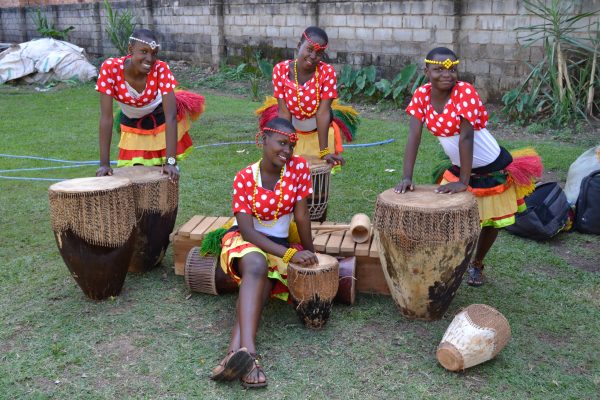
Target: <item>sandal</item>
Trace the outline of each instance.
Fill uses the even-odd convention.
[[[258,361],[256,354],[250,354],[253,359],[253,366],[248,373],[241,378],[241,383],[243,387],[247,389],[256,388],[262,388],[267,386],[266,376],[263,370]],[[260,382],[261,376],[264,377],[264,381]]]
[[[247,349],[243,347],[235,351],[230,351],[224,359],[212,370],[211,379],[217,381],[230,381],[239,378],[248,374],[253,367],[253,363],[254,359],[247,350]]]
[[[478,287],[483,285],[485,280],[483,273],[483,265],[479,266],[475,266],[474,264],[470,264],[468,270],[467,269],[468,275],[467,284],[471,286]]]

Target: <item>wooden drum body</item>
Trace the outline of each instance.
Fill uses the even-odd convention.
[[[307,199],[307,203],[309,211],[309,216],[312,221],[321,221],[325,219],[328,203],[330,185],[331,165],[321,160],[311,160],[308,161],[311,174],[311,180],[313,192]]]
[[[158,265],[164,256],[169,243],[169,236],[174,227],[178,209],[178,183],[170,180],[167,175],[161,173],[162,167],[133,166],[114,169],[114,176],[129,178],[133,184],[136,221],[135,248],[129,264],[129,272],[145,272]]]
[[[475,198],[468,192],[453,194],[440,194],[434,193],[435,186],[417,186],[414,191],[396,195],[392,188],[380,194],[377,199],[374,222],[376,239],[379,243],[380,260],[389,289],[404,316],[414,319],[434,320],[439,319],[444,315],[461,283],[463,275],[470,261],[480,230],[478,210]]]
[[[186,284],[191,291],[216,295],[235,292],[238,290],[238,286],[223,270],[219,264],[219,256],[201,256],[199,247],[193,247],[189,252],[187,256],[184,275]]]
[[[288,286],[293,305],[302,323],[307,327],[313,329],[319,329],[323,327],[328,320],[331,312],[332,304],[338,290],[339,280],[339,263],[335,258],[324,254],[317,254],[319,265],[306,267],[291,263],[288,266]]]
[[[511,331],[508,321],[501,313],[492,307],[482,304],[474,304],[467,307],[456,315],[447,329],[437,350],[436,356],[441,365],[451,371],[460,371],[492,359],[503,349],[510,339]]]
[[[134,246],[135,209],[131,199],[133,195],[133,187],[128,178],[106,177],[72,179],[54,184],[49,189],[49,197],[52,225],[56,241],[62,257],[73,277],[87,296],[97,301],[120,294]]]

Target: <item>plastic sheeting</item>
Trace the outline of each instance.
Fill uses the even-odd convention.
[[[595,171],[600,170],[600,145],[586,151],[578,157],[576,161],[572,163],[569,169],[564,191],[567,197],[568,202],[572,205],[576,203],[579,195],[581,183],[584,178]]]
[[[45,83],[52,80],[64,81],[71,80],[87,81],[96,78],[98,71],[86,58],[84,49],[67,42],[48,38],[43,38],[11,46],[0,54],[0,84],[13,80],[22,78],[29,83]]]

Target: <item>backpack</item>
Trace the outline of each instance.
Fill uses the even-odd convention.
[[[557,182],[549,182],[538,185],[535,189],[533,193],[525,198],[527,208],[524,212],[515,214],[515,224],[506,227],[506,230],[513,234],[527,238],[538,240],[543,240],[551,238],[563,229],[567,225],[570,207],[564,192]]]
[[[600,234],[600,170],[596,170],[590,174],[581,181],[580,192],[576,204],[576,209],[575,228],[582,233],[587,233]]]

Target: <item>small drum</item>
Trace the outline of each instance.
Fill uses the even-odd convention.
[[[174,227],[178,209],[178,183],[169,180],[168,175],[162,173],[162,167],[133,166],[114,169],[114,176],[125,177],[131,180],[134,187],[135,213],[137,219],[135,248],[129,266],[129,272],[145,272],[159,264],[165,253],[169,243],[169,236]]]
[[[311,176],[311,180],[313,192],[307,199],[310,219],[313,221],[324,221],[326,215],[330,186],[331,165],[324,161],[312,158],[308,160]]]
[[[128,178],[108,177],[83,178],[64,181],[54,184],[49,189],[49,198],[52,226],[59,251],[71,274],[86,295],[93,300],[100,300],[120,294],[134,247],[136,217],[133,201],[133,186]]]
[[[289,263],[288,268],[288,286],[291,298],[297,314],[304,325],[309,328],[314,329],[319,329],[323,327],[329,318],[333,301],[338,290],[339,278],[339,263],[335,258],[324,254],[317,254],[319,264],[307,267],[301,266],[293,263]]]
[[[436,357],[443,367],[451,371],[460,371],[494,358],[507,344],[511,336],[511,331],[508,321],[499,311],[487,305],[481,304],[474,304],[467,307],[456,315],[447,329],[437,350]]]
[[[470,261],[480,230],[478,208],[474,196],[468,192],[453,194],[440,194],[434,193],[435,186],[417,186],[414,191],[409,191],[403,194],[396,194],[392,188],[380,194],[377,199],[374,221],[375,231],[375,238],[378,242],[381,264],[390,291],[404,316],[415,319],[436,320],[444,315],[461,283],[463,275]]]
[[[238,290],[238,286],[223,270],[219,264],[220,257],[216,256],[201,256],[199,247],[193,247],[189,252],[186,259],[184,276],[186,284],[191,291],[216,295],[235,292]]]
[[[339,264],[339,285],[335,300],[338,303],[349,305],[353,305],[355,301],[356,291],[356,277],[355,273],[356,269],[356,258],[355,256],[343,258],[338,260]]]

